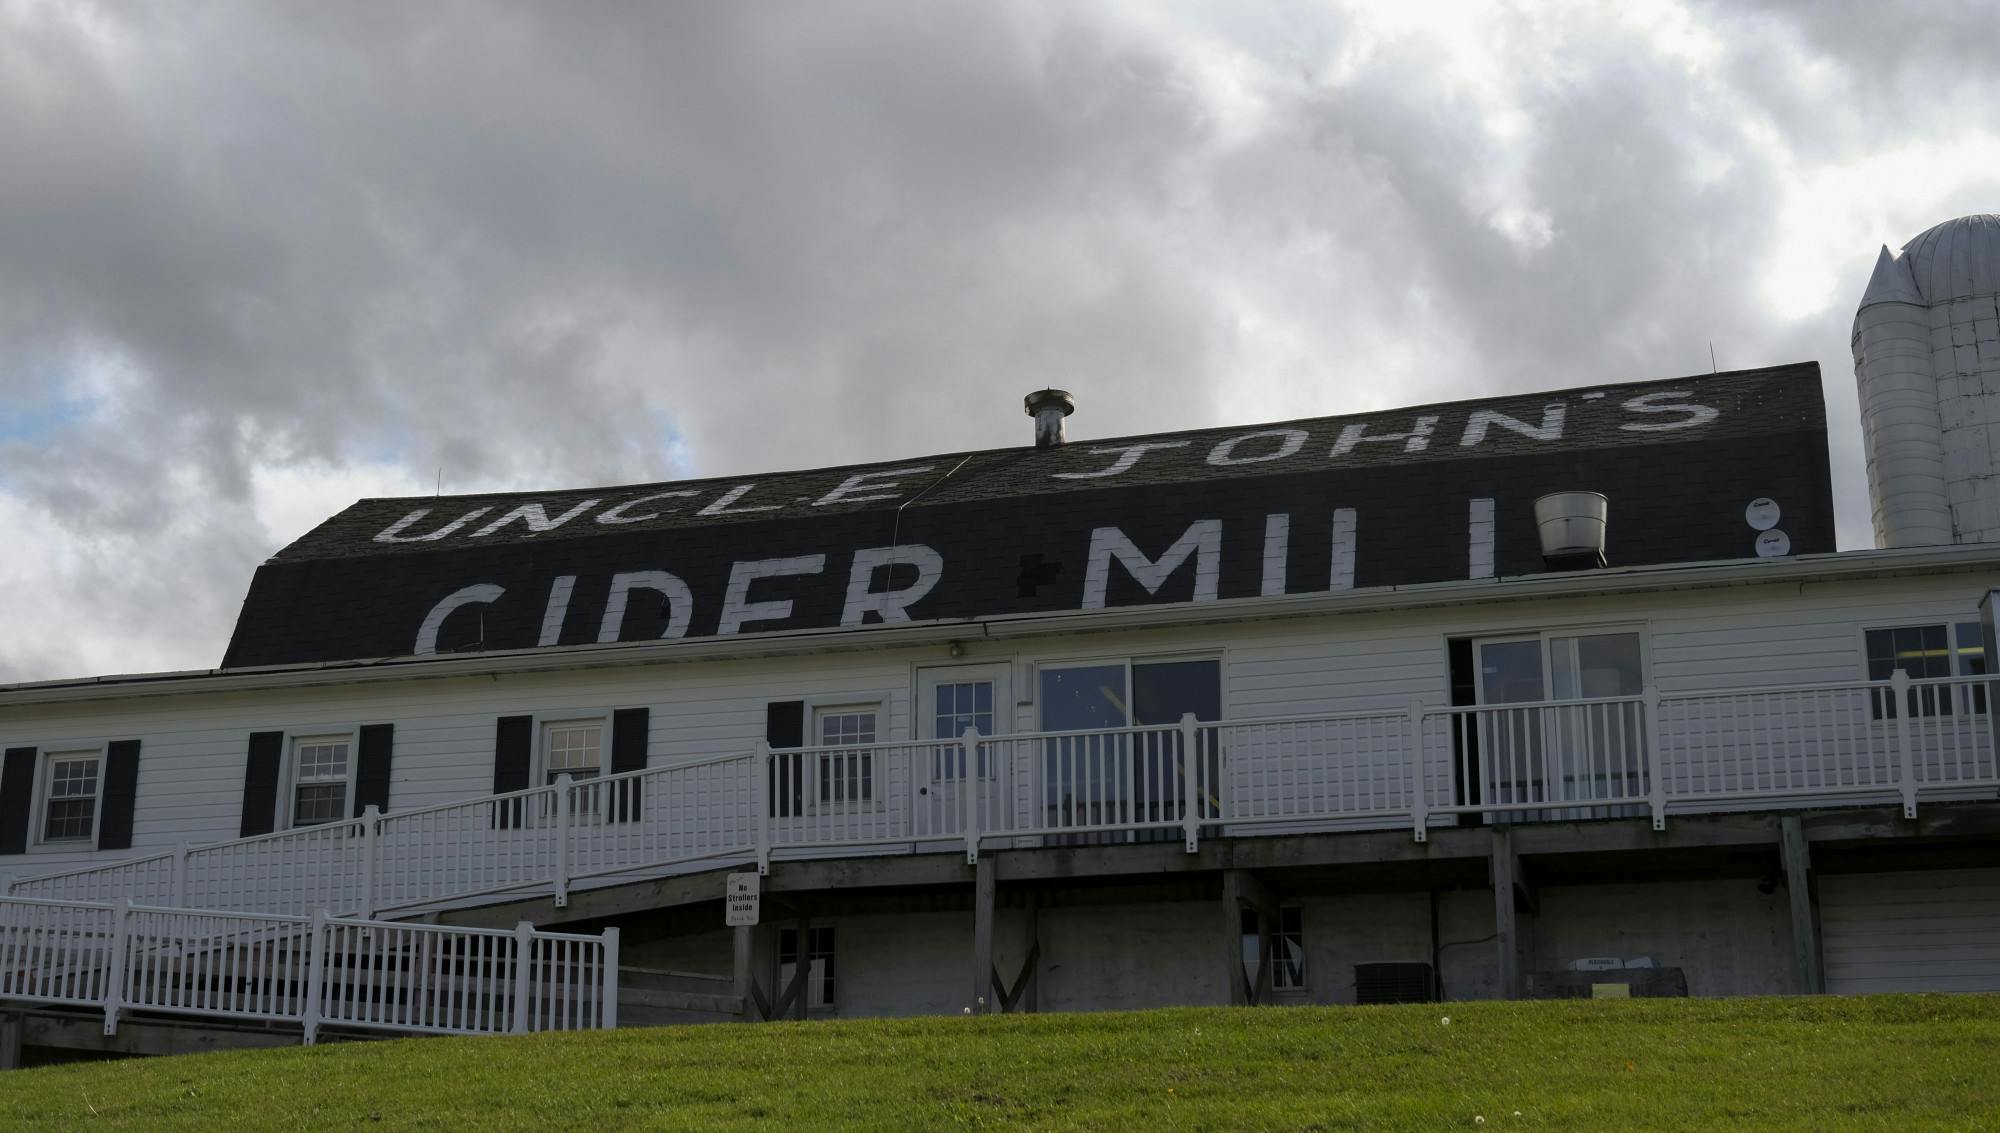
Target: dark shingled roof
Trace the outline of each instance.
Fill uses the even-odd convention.
[[[1230,535],[1220,596],[1260,592],[1236,544],[1261,541],[1265,514],[1292,514],[1293,593],[1323,588],[1327,513],[1349,507],[1360,512],[1358,585],[1386,585],[1466,576],[1466,499],[1497,500],[1499,574],[1542,570],[1524,510],[1542,492],[1584,487],[1612,497],[1611,560],[1618,563],[1693,561],[1753,554],[1741,509],[1757,495],[1779,500],[1794,553],[1834,549],[1823,408],[1817,365],[1803,365],[1472,400],[1366,414],[940,455],[766,475],[540,492],[360,500],[304,535],[258,570],[225,665],[271,664],[409,653],[423,616],[446,596],[475,581],[507,587],[508,599],[488,604],[471,644],[487,648],[535,646],[554,577],[578,578],[559,644],[599,640],[596,618],[613,572],[659,569],[685,579],[696,596],[691,636],[712,632],[731,562],[827,552],[824,602],[801,592],[795,618],[756,629],[836,623],[847,584],[845,551],[919,542],[946,554],[946,577],[910,614],[924,619],[1077,607],[1092,529],[1113,524],[1155,558],[1197,518],[1221,519]],[[1153,445],[1123,472],[1102,476],[1131,445]],[[1188,586],[1136,594],[1143,601],[1187,600]],[[1428,420],[1426,444],[1373,440],[1418,429]],[[464,627],[449,621],[439,648],[451,648]],[[626,626],[622,639],[659,635],[642,627]],[[777,597],[799,588],[783,581],[767,584]],[[486,529],[524,506],[531,514]]]

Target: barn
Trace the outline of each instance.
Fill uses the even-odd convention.
[[[356,502],[259,566],[218,668],[0,688],[1,1057],[26,1044],[148,1050],[353,1033],[519,1030],[688,1020],[1524,997],[2000,990],[2000,777],[1985,674],[2000,567],[2000,391],[2000,221],[1979,216],[1943,224],[1882,258],[1856,321],[1855,357],[1879,547],[1837,552],[1821,372],[1808,363],[1171,434],[1068,441],[1076,400],[1058,389],[1029,393],[1021,446],[717,480]]]

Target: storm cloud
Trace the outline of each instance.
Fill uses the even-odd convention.
[[[791,468],[1026,442],[1020,394],[1053,383],[1079,395],[1071,436],[1088,438],[1707,371],[1818,358],[1827,377],[1843,547],[1869,543],[1847,336],[1877,246],[2000,202],[2000,138],[1981,109],[2000,101],[1991,19],[1968,4],[1303,6],[858,3],[796,5],[188,4],[155,8],[0,0],[0,594],[0,681],[215,664],[254,564],[358,496],[603,484]]]

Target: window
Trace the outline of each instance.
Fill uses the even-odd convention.
[[[1301,990],[1305,988],[1306,960],[1304,947],[1303,914],[1300,906],[1282,906],[1279,911],[1279,923],[1275,934],[1272,977],[1274,990]]]
[[[994,682],[987,680],[937,684],[933,691],[933,712],[931,736],[945,741],[960,739],[968,728],[982,736],[994,735]],[[964,774],[963,748],[955,744],[945,743],[938,746],[934,753],[934,779],[940,781],[961,779]],[[981,744],[978,757],[978,773],[981,778],[991,778],[990,752]]]
[[[598,777],[603,769],[601,760],[603,725],[601,720],[550,722],[544,728],[545,781],[552,786],[560,775],[567,775],[578,780]]]
[[[1950,625],[1941,624],[1869,629],[1864,633],[1868,680],[1887,681],[1900,669],[1914,681],[1983,675],[1987,672],[1983,628],[1979,622],[1963,622]],[[1985,689],[1977,686],[1927,685],[1909,689],[1908,706],[1911,716],[1934,716],[1986,712]],[[1893,719],[1897,715],[1892,696],[1885,690],[1876,690],[1871,707],[1874,719]]]
[[[1648,744],[1641,696],[1645,686],[1644,642],[1634,630],[1583,632],[1566,630],[1474,641],[1468,654],[1453,654],[1454,687],[1470,693],[1480,712],[1454,715],[1451,726],[1456,801],[1462,806],[1483,803],[1518,804],[1642,797],[1646,791],[1645,754]],[[1475,665],[1469,680],[1460,681],[1459,656]],[[1606,811],[1572,817],[1611,817],[1618,812]]]
[[[1272,991],[1300,991],[1305,989],[1305,959],[1302,909],[1298,906],[1281,906],[1278,911],[1278,922],[1273,927],[1270,977]],[[1242,958],[1246,979],[1254,986],[1257,980],[1261,957],[1261,918],[1254,909],[1242,909],[1239,917]]]
[[[831,926],[809,928],[810,943],[804,992],[807,1009],[825,1009],[834,1007],[835,975],[835,931]],[[799,933],[794,927],[780,930],[778,954],[780,995],[790,985],[798,960]]]
[[[866,750],[837,750],[877,743],[877,708],[848,706],[816,709],[816,732],[819,746],[827,750],[819,753],[819,800],[824,803],[868,802],[874,799],[873,752]]]
[[[1641,640],[1637,632],[1549,635],[1513,640],[1479,642],[1479,667],[1478,703],[1492,705],[1639,696],[1643,692],[1644,680]]]
[[[44,842],[87,841],[94,837],[98,798],[100,794],[101,753],[91,752],[51,753],[47,766],[47,790],[43,835]]]
[[[1041,726],[1047,732],[1083,732],[1043,740],[1043,803],[1051,826],[1107,826],[1155,824],[1145,835],[1166,840],[1180,835],[1168,826],[1182,820],[1188,764],[1178,729],[1149,730],[1152,725],[1174,725],[1191,712],[1198,721],[1216,721],[1221,717],[1220,661],[1194,660],[1113,662],[1065,667],[1045,666],[1039,671]],[[1195,805],[1200,818],[1219,815],[1219,745],[1213,728],[1197,733],[1200,792]],[[1150,728],[1141,732],[1120,731],[1132,728]]]
[[[305,826],[337,821],[346,816],[350,745],[348,737],[297,738],[293,742],[293,786],[292,826]]]

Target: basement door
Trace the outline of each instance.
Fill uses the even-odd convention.
[[[978,821],[982,831],[1007,827],[1003,784],[1007,782],[1005,745],[977,745],[970,769],[960,740],[968,729],[983,737],[1003,734],[1011,704],[1008,665],[983,665],[920,670],[917,703],[919,736],[924,741],[915,756],[919,765],[913,769],[912,828],[920,838],[963,835],[968,791],[977,791]]]
[[[1827,992],[1842,994],[1889,992],[2000,992],[2000,869],[1964,869],[1916,872],[1822,876],[1818,881]]]

